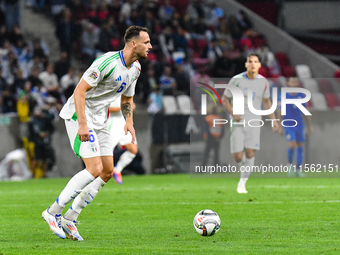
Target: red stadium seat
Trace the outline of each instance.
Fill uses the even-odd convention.
[[[311,108],[313,106],[311,101],[310,99],[307,103],[307,108]]]
[[[334,92],[331,84],[329,81],[330,80],[322,79],[318,81],[319,87],[320,92],[324,94],[328,93],[332,93]]]
[[[290,77],[294,77],[296,76],[295,69],[289,65],[285,65],[287,66],[281,66],[282,72],[283,75],[288,78]]]
[[[265,67],[261,67],[259,70],[259,74],[265,77],[266,78],[270,77],[269,76],[269,74],[266,68]]]
[[[191,40],[187,40],[187,44],[188,48],[193,49],[194,49],[194,42]]]
[[[262,46],[266,46],[267,44],[266,40],[265,39],[260,37],[256,37],[254,40],[254,44],[255,48],[261,47]]]
[[[338,97],[335,93],[328,93],[325,95],[328,107],[331,108],[339,107],[340,105]]]
[[[196,48],[198,52],[201,52],[207,47],[208,43],[206,40],[202,39],[197,39],[196,42]]]
[[[113,49],[114,50],[115,50],[119,47],[120,43],[118,39],[111,39],[111,45]]]
[[[340,69],[338,70],[334,73],[334,77],[336,78],[340,78]]]
[[[279,52],[275,53],[275,56],[281,67],[289,65],[289,60],[287,56],[284,52]]]
[[[148,60],[152,61],[156,61],[157,59],[157,57],[154,53],[150,52],[148,54]]]
[[[240,44],[243,50],[245,47],[246,49],[253,48],[253,46],[252,41],[248,38],[243,38],[240,40]]]

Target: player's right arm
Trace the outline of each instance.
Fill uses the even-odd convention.
[[[75,87],[74,96],[75,106],[79,128],[78,130],[79,140],[83,142],[89,140],[89,131],[87,125],[85,114],[85,98],[86,92],[92,88],[84,79],[81,79],[76,88]]]
[[[231,91],[227,89],[226,88],[222,97],[222,103],[224,107],[233,118],[236,122],[238,122],[242,119],[240,115],[235,115],[233,114],[233,110],[230,102],[230,98],[232,97]],[[234,76],[229,82],[228,84],[235,85],[235,82],[237,82],[237,78]]]
[[[242,119],[240,115],[234,115],[233,112],[232,107],[230,103],[229,98],[225,95],[223,95],[222,99],[222,103],[224,107],[233,118],[236,122],[242,121],[240,120]]]

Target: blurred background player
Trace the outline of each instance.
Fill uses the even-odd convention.
[[[116,101],[112,102],[109,109],[110,113],[108,124],[108,128],[110,132],[112,140],[113,147],[115,147],[119,144],[125,147],[126,151],[122,153],[118,161],[115,165],[113,173],[114,180],[119,184],[123,184],[122,178],[121,171],[132,162],[136,155],[138,151],[137,141],[136,139],[134,144],[131,143],[132,137],[130,133],[126,135],[124,131],[125,120],[122,114],[121,109],[121,100],[117,99]],[[132,108],[133,112],[136,106],[133,102]]]
[[[286,104],[286,115],[282,116],[281,113],[281,99],[279,96],[278,111],[278,117],[280,121],[285,120],[284,124],[288,127],[279,126],[279,133],[283,136],[283,128],[285,134],[286,140],[288,143],[288,148],[287,153],[289,168],[288,176],[294,178],[295,174],[299,177],[304,177],[301,167],[304,157],[304,147],[303,147],[305,140],[305,130],[302,111],[293,104]],[[288,87],[299,87],[300,85],[299,81],[296,77],[292,77],[288,79],[287,84]],[[287,93],[286,98],[289,99],[295,99],[304,98],[306,94],[300,93]],[[309,134],[313,134],[313,128],[311,118],[311,116],[307,115],[306,116],[308,127]],[[296,168],[292,166],[295,151],[296,149]],[[302,104],[306,107],[306,103]]]
[[[214,152],[214,164],[216,165],[220,164],[219,155],[220,142],[222,139],[224,133],[224,129],[222,124],[215,124],[215,127],[214,124],[214,119],[221,119],[221,118],[218,114],[216,105],[215,107],[214,105],[210,111],[211,113],[205,117],[205,122],[206,120],[205,127],[204,138],[206,142],[205,150],[203,159],[202,166],[206,166],[209,158],[210,152],[212,149]]]
[[[270,109],[272,105],[270,100],[269,83],[263,76],[258,73],[261,67],[261,63],[258,54],[253,53],[248,56],[245,66],[247,71],[239,74],[235,76],[230,80],[229,84],[233,85],[241,89],[244,95],[244,115],[234,115],[232,106],[229,101],[232,97],[232,93],[227,88],[224,92],[223,99],[223,105],[230,115],[232,123],[232,127],[230,139],[231,151],[235,160],[239,165],[240,169],[250,169],[254,166],[255,154],[255,150],[260,150],[260,121],[257,127],[252,127],[248,125],[248,120],[261,119],[261,116],[253,114],[248,107],[248,90],[252,89],[252,102],[255,109],[260,110],[262,102],[263,102],[265,109]],[[241,175],[237,188],[237,193],[248,193],[245,186],[246,182],[250,175],[251,171],[240,171]],[[275,118],[275,114],[273,113],[268,116],[272,119],[272,127],[274,132],[278,130],[279,126]],[[253,120],[252,126],[256,125]]]

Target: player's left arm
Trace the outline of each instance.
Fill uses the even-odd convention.
[[[133,100],[133,96],[131,97],[125,96],[123,93],[121,96],[121,110],[124,117],[126,121],[126,123],[124,127],[125,134],[127,135],[128,132],[130,132],[132,136],[132,140],[131,143],[134,144],[135,140],[135,131],[133,125],[133,104],[134,106]]]
[[[278,131],[279,127],[279,123],[278,125],[277,120],[275,116],[275,112],[274,112],[270,114],[269,113],[269,117],[273,120],[272,123],[272,128],[274,132]],[[270,109],[272,106],[272,104],[270,98],[268,97],[269,98],[264,98],[262,99],[263,103],[264,106],[266,110]]]

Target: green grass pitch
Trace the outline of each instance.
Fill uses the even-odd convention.
[[[236,194],[237,179],[223,178],[190,178],[190,174],[175,175],[125,176],[123,185],[118,185],[112,180],[103,188],[95,199],[80,215],[78,229],[85,240],[81,242],[59,239],[49,230],[47,225],[41,218],[41,212],[53,202],[67,182],[69,178],[55,179],[40,179],[21,182],[0,182],[0,255],[17,254],[138,254],[335,254],[340,254],[339,231],[339,216],[340,202],[339,197],[340,179],[296,178],[292,179],[252,178],[247,183],[248,194]],[[221,219],[221,229],[215,236],[203,237],[197,234],[192,223],[195,214],[202,209],[211,209],[217,212]]]

